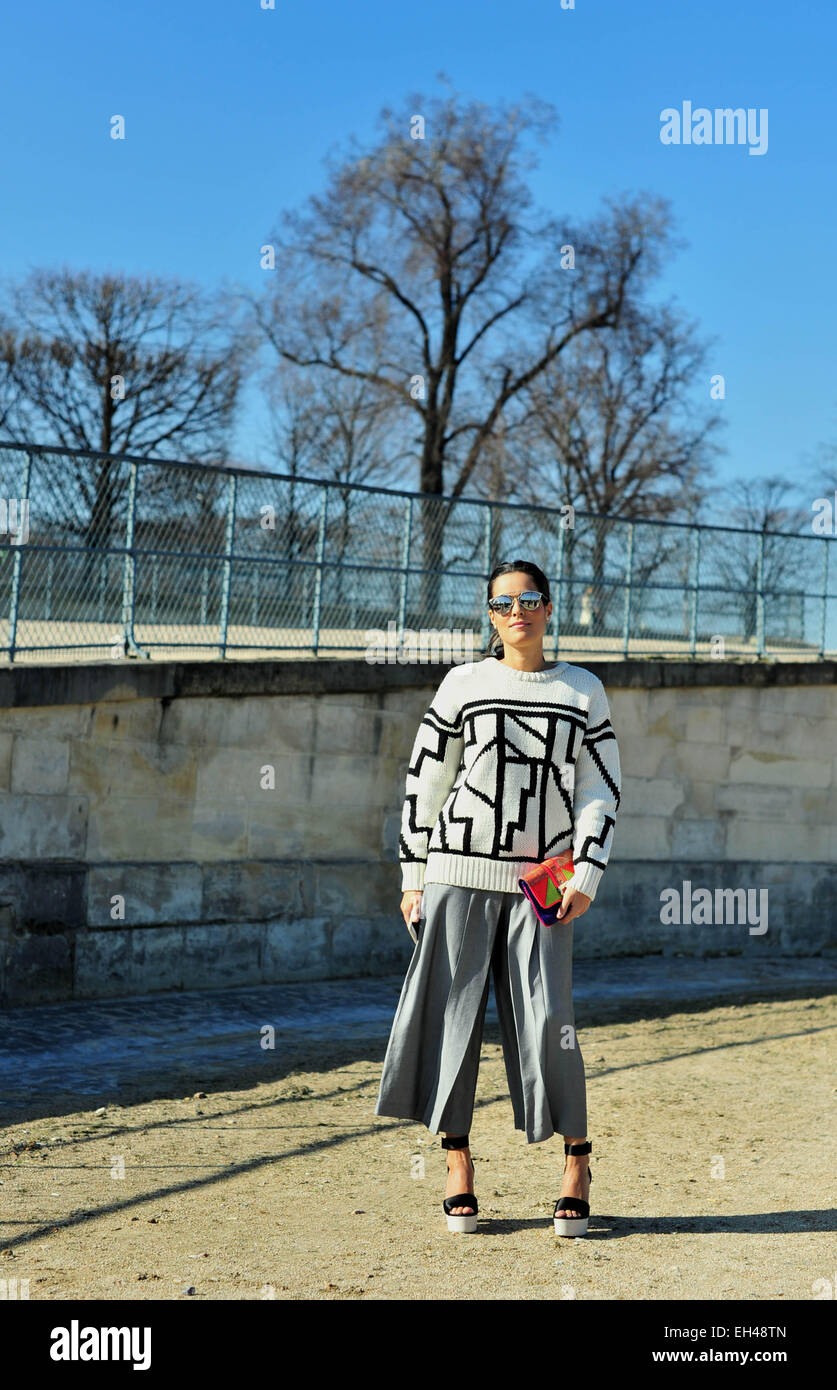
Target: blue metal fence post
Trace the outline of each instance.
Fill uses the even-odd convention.
[[[632,572],[634,537],[634,523],[630,522],[629,526],[626,568],[626,586],[624,610],[623,655],[627,658],[629,649],[630,633],[632,586]]]
[[[829,541],[824,536],[823,543],[822,588],[821,621],[820,632],[819,657],[824,657],[825,649],[829,565]]]
[[[559,531],[558,550],[556,564],[556,578],[552,620],[554,636],[554,653],[556,660],[559,654],[560,638],[560,616],[562,599],[563,583],[564,548],[564,535],[565,529],[562,517],[559,521]]]
[[[222,658],[226,657],[230,604],[232,555],[234,539],[237,489],[237,474],[231,472],[229,481],[227,511],[225,527],[225,556],[223,568],[220,621],[220,654]]]
[[[19,612],[22,568],[22,545],[19,543],[14,546],[14,555],[10,602],[9,625],[9,661],[14,662],[16,644],[16,637]],[[20,490],[21,514],[18,519],[18,534],[22,528],[23,501],[29,499],[32,463],[32,455],[27,451],[24,457]]]
[[[312,625],[313,649],[315,656],[318,651],[321,618],[323,567],[325,548],[328,488],[324,486],[322,490],[322,497],[319,522],[317,548],[317,565],[316,569],[313,602]]]
[[[134,461],[130,466],[127,507],[124,568],[123,573],[122,629],[125,654],[129,652],[135,656],[150,659],[150,653],[140,648],[136,641],[134,631],[136,571],[135,567],[134,540],[136,497],[138,478],[138,465]]]
[[[698,588],[701,541],[701,530],[696,526],[692,532],[691,561],[691,582],[692,586],[690,621],[690,654],[693,658],[696,653],[699,593]]]
[[[764,532],[759,532],[756,577],[756,650],[759,657],[763,656],[765,652],[764,612],[764,594],[763,590],[764,568]]]
[[[486,504],[486,513],[483,543],[483,567],[486,583],[493,567],[491,563],[493,540],[493,515],[494,507],[490,504]],[[481,638],[483,649],[487,647],[491,633],[491,626],[487,606],[481,603]]]
[[[107,554],[103,554],[100,561],[99,595],[98,612],[98,621],[102,624],[106,622],[105,615],[106,594],[107,580],[107,569],[109,558]]]
[[[403,644],[406,619],[406,612],[408,593],[408,569],[412,530],[413,499],[410,495],[406,500],[402,549],[401,571],[399,586],[399,602],[397,622],[397,645],[400,650]]]

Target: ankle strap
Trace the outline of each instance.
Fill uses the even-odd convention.
[[[469,1146],[469,1134],[461,1136],[443,1136],[441,1142],[442,1149],[461,1149]]]
[[[592,1144],[589,1140],[583,1143],[570,1145],[565,1142],[564,1146],[565,1154],[576,1156],[592,1153]]]

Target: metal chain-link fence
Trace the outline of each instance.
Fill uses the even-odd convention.
[[[533,560],[548,576],[553,606],[546,656],[772,656],[821,658],[837,650],[834,538],[671,523],[616,520],[563,509],[466,500],[244,470],[11,444],[0,446],[0,652],[8,661],[166,657],[347,656],[378,650],[394,661],[401,642],[437,649],[437,659],[480,653],[489,639],[486,578],[498,560]]]

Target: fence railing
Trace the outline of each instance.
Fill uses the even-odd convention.
[[[0,651],[8,660],[172,656],[358,655],[379,641],[395,656],[402,641],[472,640],[475,655],[491,636],[485,597],[487,576],[498,560],[532,559],[549,579],[553,606],[546,655],[822,657],[837,650],[834,538],[682,523],[614,519],[561,508],[462,499],[266,472],[30,445],[0,444]]]

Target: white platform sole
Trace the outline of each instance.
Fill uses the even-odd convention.
[[[446,1217],[447,1225],[449,1231],[460,1233],[475,1233],[477,1229],[477,1222],[478,1218],[477,1213],[465,1214],[449,1214],[445,1213]]]
[[[553,1217],[554,1225],[556,1234],[568,1237],[578,1237],[586,1235],[588,1227],[588,1217],[565,1218]]]

